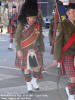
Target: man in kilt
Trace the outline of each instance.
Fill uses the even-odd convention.
[[[15,37],[16,47],[16,59],[15,63],[16,67],[17,67],[24,70],[24,78],[26,82],[27,89],[29,93],[33,92],[33,87],[35,90],[39,90],[39,86],[37,82],[37,80],[41,78],[42,77],[41,74],[41,69],[43,65],[42,53],[44,52],[44,47],[43,38],[40,32],[41,32],[39,26],[40,25],[38,19],[38,9],[36,0],[25,0],[25,2],[22,7],[20,13],[19,18],[18,16],[18,21],[16,33]]]
[[[16,24],[17,26],[17,17],[16,6],[13,5],[12,10],[12,16],[9,16],[9,22],[8,31],[10,35],[9,47],[7,48],[10,50],[12,50],[13,46],[13,41],[14,35],[16,31],[16,26],[17,28]]]
[[[50,46],[52,46],[53,37],[54,25],[54,15],[53,15],[50,23],[49,30],[49,38]],[[52,50],[52,52],[53,52],[53,51]]]
[[[69,79],[70,83],[68,84],[66,88],[65,87],[68,96],[68,100],[75,100],[74,96],[75,92],[75,3],[71,3],[67,6],[66,13],[68,17],[68,19],[66,19],[58,24],[58,26],[56,34],[56,38],[54,46],[54,62],[53,62],[56,66],[59,62],[60,64],[61,71],[62,70],[64,71],[64,75],[65,73]]]

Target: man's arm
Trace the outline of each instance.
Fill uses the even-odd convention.
[[[61,54],[63,46],[64,40],[63,33],[64,35],[62,25],[63,24],[59,23],[56,34],[56,37],[54,47],[54,60],[55,60],[59,61],[61,58]]]

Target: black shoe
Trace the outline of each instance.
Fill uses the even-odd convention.
[[[35,93],[32,91],[28,91],[29,94]]]
[[[41,90],[39,88],[35,88],[35,90]]]
[[[11,48],[9,48],[7,49],[12,51],[14,49]]]

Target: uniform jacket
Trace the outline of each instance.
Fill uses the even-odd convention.
[[[54,28],[53,29],[54,25],[54,16],[51,20],[51,22],[49,28],[50,28],[49,31],[49,40],[52,41],[53,40],[53,36]]]
[[[75,31],[75,24],[72,23],[72,22],[67,19],[65,20],[60,23],[59,22],[58,28],[56,34],[56,38],[54,46],[54,59],[59,60],[61,59],[62,47],[63,49],[64,45],[68,42]],[[66,51],[64,52],[64,56],[75,56],[75,43],[73,43],[70,48]]]
[[[19,21],[18,23],[15,37],[16,39],[16,48],[17,52],[19,50],[21,50],[21,40],[24,40],[24,37],[22,35],[22,30],[24,29],[25,25],[22,25]],[[39,42],[39,45],[40,51],[44,51],[44,45],[43,38],[41,34],[41,32],[39,36],[36,44],[38,44]],[[36,45],[36,46],[37,46],[38,45]]]

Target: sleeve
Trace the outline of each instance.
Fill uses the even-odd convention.
[[[39,32],[40,32],[38,40],[39,40],[39,47],[41,52],[44,52],[45,50],[43,38],[44,38],[42,31],[42,21],[38,22],[40,23],[39,28]]]
[[[18,21],[16,32],[15,37],[15,41],[16,51],[21,50],[21,41],[22,35],[21,34],[23,29],[23,25],[19,22]]]
[[[54,47],[54,59],[59,61],[61,59],[61,55],[62,49],[64,43],[63,32],[62,24],[60,23],[59,22],[56,34],[56,37]]]
[[[49,40],[52,41],[53,39],[53,29],[54,23],[52,19],[50,25],[49,29],[50,27],[49,32]]]
[[[40,48],[41,52],[44,52],[45,50],[44,44],[43,37],[42,33],[40,33],[39,40],[40,44]]]

